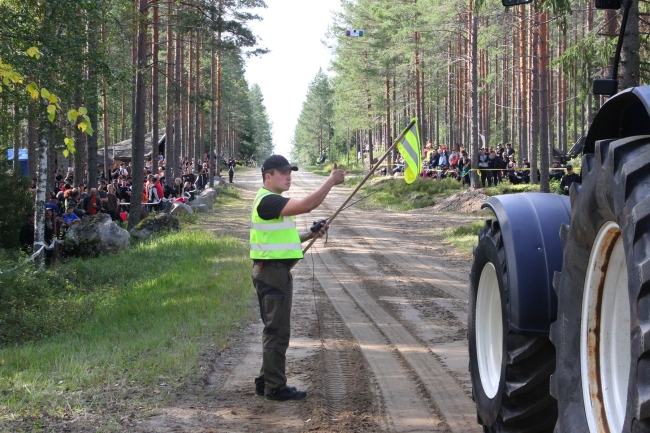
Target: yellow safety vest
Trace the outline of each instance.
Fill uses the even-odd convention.
[[[259,204],[263,198],[274,193],[262,187],[256,195],[253,206],[252,212],[250,232],[250,258],[256,260],[299,259],[303,258],[302,248],[298,231],[293,217],[281,217],[270,220],[263,220],[259,215],[257,209]]]

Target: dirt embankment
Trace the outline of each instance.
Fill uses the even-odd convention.
[[[431,211],[435,213],[449,213],[449,212],[465,214],[477,213],[481,211],[481,204],[489,197],[479,190],[466,190],[466,191],[454,194],[441,200],[437,201],[433,207],[431,207]]]

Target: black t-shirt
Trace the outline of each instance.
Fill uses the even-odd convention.
[[[258,215],[264,220],[270,220],[274,219],[279,218],[281,212],[287,203],[291,199],[280,196],[282,195],[272,194],[263,198],[260,202],[257,208]]]
[[[166,184],[163,189],[163,193],[164,197],[168,199],[174,195],[174,188],[171,186]]]

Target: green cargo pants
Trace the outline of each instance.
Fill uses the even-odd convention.
[[[289,345],[290,333],[290,319],[293,289],[291,272],[287,266],[272,266],[268,263],[264,263],[262,270],[258,264],[253,264],[252,275],[253,283],[257,291],[261,318],[264,324],[262,339],[263,359],[259,377],[254,381],[258,383],[264,381],[266,394],[286,388],[285,355]]]

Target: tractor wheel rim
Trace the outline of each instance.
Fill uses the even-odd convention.
[[[597,235],[591,251],[585,281],[581,318],[580,356],[583,397],[590,433],[605,431],[616,433],[622,432],[625,418],[631,358],[630,327],[630,306],[628,292],[628,273],[624,247],[619,226],[610,220],[602,226]]]
[[[493,399],[497,394],[501,377],[503,342],[503,332],[501,300],[496,270],[492,263],[487,263],[482,270],[478,286],[476,309],[476,342],[479,373],[483,389],[487,397]]]

